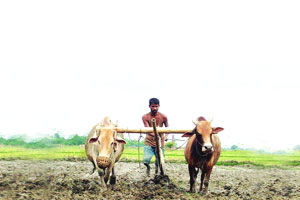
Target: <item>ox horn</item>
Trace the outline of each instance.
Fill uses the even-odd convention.
[[[102,126],[102,124],[100,122],[95,128],[97,129],[95,130],[100,130]]]
[[[102,120],[99,124],[100,127],[104,127],[104,121]]]
[[[112,124],[111,119],[107,116],[106,116],[103,121],[105,127],[112,126]]]

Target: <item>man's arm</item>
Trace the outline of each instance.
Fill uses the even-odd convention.
[[[148,120],[146,115],[145,114],[142,118],[144,125],[144,127],[150,127],[149,120]],[[154,137],[154,133],[146,133],[148,134],[153,137]]]
[[[143,115],[142,119],[144,124],[144,127],[150,127],[149,123],[148,122]]]
[[[163,123],[165,126],[165,127],[169,127],[168,120],[166,116],[165,115]],[[169,140],[168,139],[168,133],[165,133],[165,141]]]

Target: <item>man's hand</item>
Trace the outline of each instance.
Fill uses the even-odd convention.
[[[150,135],[148,136],[155,137],[155,134],[152,132],[147,134]]]

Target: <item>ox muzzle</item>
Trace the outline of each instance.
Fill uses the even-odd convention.
[[[106,168],[111,164],[111,159],[107,157],[102,156],[98,156],[100,157],[97,157],[96,161],[99,168],[105,169]]]
[[[202,146],[202,152],[209,153],[213,152],[214,150],[213,145],[209,144],[206,144]]]

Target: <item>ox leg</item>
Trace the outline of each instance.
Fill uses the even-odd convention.
[[[114,166],[112,169],[112,173],[110,177],[110,184],[113,185],[116,183],[116,177],[114,171]]]
[[[206,170],[202,170],[201,177],[200,187],[199,192],[201,192],[203,187],[203,182],[206,174]]]
[[[107,169],[107,170],[105,174],[104,179],[105,183],[107,183],[109,178],[110,172],[111,171]]]
[[[104,180],[104,170],[100,169],[98,169],[98,174],[100,178],[100,184],[106,191],[107,187],[106,184]]]
[[[106,171],[104,179],[105,183],[107,183],[109,178],[109,176],[113,168],[114,164],[114,163],[113,161],[107,169],[106,170],[108,171]]]
[[[207,193],[208,189],[209,181],[212,170],[212,168],[208,170],[205,177],[204,182],[204,187],[205,185],[204,192]]]
[[[107,189],[106,185],[104,181],[104,177],[103,179],[105,172],[102,168],[101,170],[98,166],[97,167],[95,163],[97,163],[95,157],[93,160],[94,162],[93,163],[96,168],[98,172],[98,174],[100,178],[100,183],[99,184],[106,190]]]
[[[196,178],[197,174],[196,176],[196,171],[194,167],[189,165],[188,166],[190,178],[190,191],[191,193],[195,193],[195,182]]]

